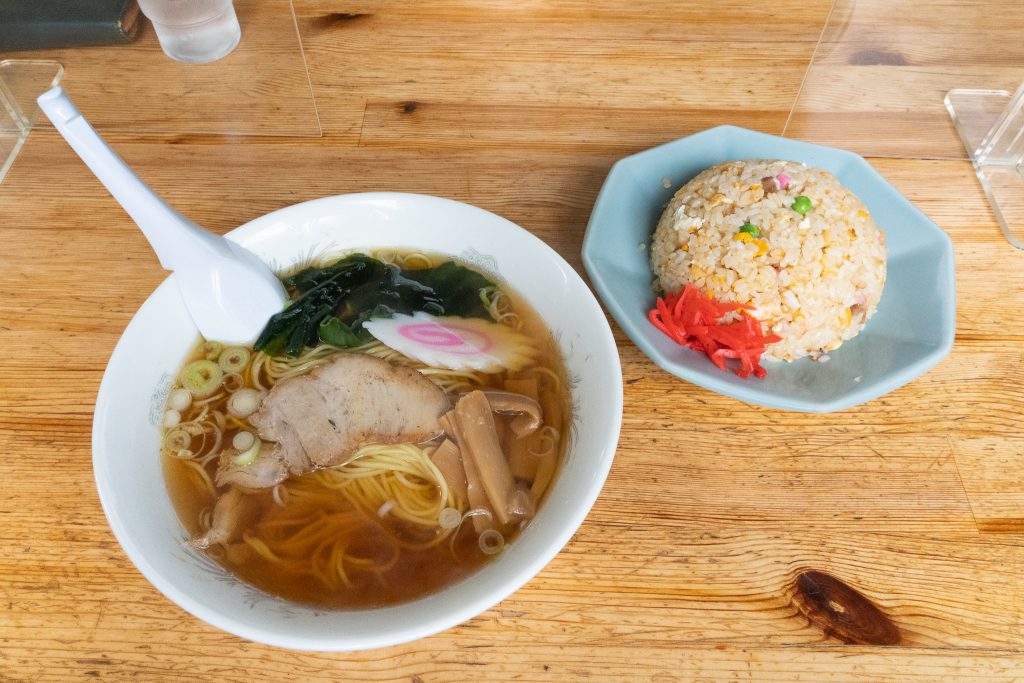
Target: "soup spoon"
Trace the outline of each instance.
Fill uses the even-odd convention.
[[[61,87],[56,87],[39,96],[38,102],[57,130],[141,229],[165,269],[171,270],[185,304],[200,333],[207,339],[233,343],[252,343],[260,333],[270,316],[282,310],[286,297],[282,284],[270,269],[257,256],[235,243],[206,230],[177,212],[152,191],[105,142],[79,111]]]

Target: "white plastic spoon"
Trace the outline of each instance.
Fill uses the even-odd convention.
[[[61,87],[56,87],[39,96],[38,102],[57,130],[138,225],[156,253],[163,267],[174,272],[174,277],[186,305],[201,334],[207,339],[233,343],[252,343],[260,333],[270,316],[282,310],[286,296],[280,281],[259,258],[239,245],[206,230],[181,215],[161,199],[133,173],[80,113]]]

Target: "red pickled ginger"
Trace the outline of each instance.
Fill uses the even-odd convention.
[[[704,353],[722,370],[729,370],[725,359],[736,359],[740,366],[731,368],[739,377],[746,378],[751,374],[758,378],[763,378],[766,372],[759,362],[767,344],[780,341],[780,337],[774,334],[764,335],[759,321],[747,312],[752,307],[742,304],[718,302],[702,293],[694,285],[686,285],[683,290],[658,298],[655,308],[650,311],[648,317],[652,324],[679,344]],[[733,312],[738,312],[741,318],[732,322],[721,322],[722,318]]]

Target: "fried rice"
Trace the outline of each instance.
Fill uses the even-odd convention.
[[[886,277],[885,235],[874,222],[865,205],[828,172],[796,162],[779,160],[747,160],[724,163],[708,168],[682,187],[673,197],[659,221],[651,245],[651,263],[659,290],[672,293],[691,283],[716,300],[750,305],[765,332],[782,338],[767,347],[764,358],[792,360],[806,356],[824,360],[827,354],[858,334],[877,309]]]

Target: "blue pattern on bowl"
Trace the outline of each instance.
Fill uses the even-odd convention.
[[[707,389],[750,403],[782,409],[823,413],[850,408],[887,393],[918,377],[951,351],[955,330],[955,286],[952,241],[939,227],[896,190],[864,158],[850,152],[723,125],[625,158],[613,165],[594,206],[584,242],[583,259],[587,271],[606,307],[633,342],[663,369]],[[744,379],[718,369],[703,355],[677,345],[650,324],[646,316],[655,299],[650,286],[653,279],[648,260],[650,237],[664,207],[675,191],[705,168],[724,161],[753,158],[794,160],[828,170],[861,198],[887,236],[888,277],[878,311],[857,337],[831,353],[829,363],[818,363],[806,358],[792,363],[766,363],[767,377],[761,380]],[[666,177],[673,187],[664,188]]]

